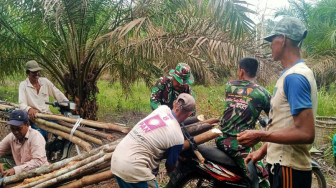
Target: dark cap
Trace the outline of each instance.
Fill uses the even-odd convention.
[[[177,101],[182,100],[183,100],[182,105],[181,105],[183,110],[187,111],[188,112],[193,111],[195,107],[195,99],[190,94],[184,93],[182,93],[178,96]]]
[[[35,60],[31,60],[27,62],[26,65],[26,70],[28,70],[32,72],[38,71],[43,69],[41,67],[40,68],[38,64]]]
[[[187,84],[189,85],[193,83],[194,82],[194,78],[191,72],[191,69],[189,65],[185,63],[179,63],[176,67],[175,71],[174,69],[171,69],[169,73],[169,74],[175,78],[179,83],[183,85]]]
[[[281,19],[273,29],[269,36],[265,37],[264,40],[271,42],[273,38],[279,35],[284,35],[288,38],[294,41],[304,41],[302,40],[306,38],[307,32],[305,25],[297,18],[291,17],[286,17],[282,19]]]
[[[13,111],[10,115],[9,121],[6,123],[9,125],[17,126],[21,126],[21,124],[26,124],[29,120],[28,115],[25,111],[21,110],[15,110],[17,111]]]

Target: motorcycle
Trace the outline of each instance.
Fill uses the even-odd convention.
[[[62,160],[66,158],[72,157],[78,154],[80,154],[80,149],[78,146],[67,140],[50,133],[49,132],[47,138],[46,143],[46,151],[47,157],[49,161],[54,162]],[[67,117],[80,118],[80,116],[78,115],[73,115],[70,110],[75,110],[76,105],[75,104],[75,103],[69,101],[65,101],[61,102],[56,101],[54,102],[45,102],[46,104],[51,105],[58,108],[62,115],[66,116]]]
[[[259,187],[255,165],[250,161],[247,165],[248,170],[247,174],[235,164],[234,160],[222,151],[213,146],[208,146],[204,145],[196,146],[196,144],[191,141],[193,140],[188,134],[184,133],[187,138],[191,143],[191,149],[184,151],[181,155],[184,160],[183,162],[179,162],[178,166],[170,175],[170,180],[166,187],[167,188],[186,188],[184,187],[198,188],[233,187],[243,187],[252,188]],[[312,167],[313,180],[312,185],[319,188],[326,188],[326,182],[319,165],[315,160],[312,160]],[[194,150],[197,150],[202,155],[203,159],[200,160],[198,156],[195,154]],[[259,120],[260,124],[266,125],[271,122],[260,119]]]

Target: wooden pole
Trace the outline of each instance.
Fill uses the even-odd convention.
[[[186,128],[186,129],[189,133],[191,136],[198,135],[211,129],[216,125],[212,125],[207,123],[203,123],[201,124],[197,124],[197,125]]]
[[[102,122],[94,121],[83,119],[80,124],[84,124],[93,127],[107,129],[117,131],[124,133],[128,133],[130,130],[130,128],[126,127],[119,126],[111,123],[106,123]],[[76,123],[78,119],[74,118],[61,116],[51,114],[47,114],[37,113],[37,117],[38,117],[50,120],[61,120],[66,121],[72,123]]]
[[[199,145],[211,140],[215,138],[216,138],[222,134],[222,132],[218,129],[214,128],[216,129],[212,129],[206,132],[201,134],[194,137],[194,139],[197,145]],[[189,149],[190,145],[189,141],[187,140],[185,140],[184,143],[183,150]]]
[[[13,106],[5,104],[0,104],[0,110],[4,111],[15,108],[15,106]]]
[[[113,139],[113,135],[99,131],[95,130],[90,129],[92,128],[83,127],[79,127],[76,129],[92,135],[101,137],[102,138],[106,139],[110,141],[114,140]],[[74,125],[70,123],[63,121],[56,121],[60,124],[66,126],[70,128],[73,128]]]
[[[191,124],[184,126],[188,129],[189,127],[198,126],[196,125],[207,123],[211,125],[212,124],[218,123],[219,121],[219,120],[215,118],[210,118],[212,119],[206,119],[208,120],[201,121]]]
[[[199,116],[188,117],[184,122],[183,121],[184,125],[189,125],[200,121],[204,121],[205,120],[204,115],[197,115]]]
[[[105,180],[109,179],[113,177],[111,170],[107,170],[105,171],[97,174],[85,176],[79,180],[72,182],[66,185],[61,186],[58,188],[81,188],[85,186],[95,184]]]
[[[73,164],[69,163],[71,165],[66,167],[50,173],[48,174],[41,175],[37,177],[34,177],[30,179],[25,179],[22,186],[18,186],[18,188],[26,188],[33,187],[39,184],[47,181],[53,178],[55,178],[62,175],[67,173],[80,167],[96,160],[103,156],[105,153],[102,151],[97,154],[87,158],[83,160]]]
[[[69,172],[60,176],[54,178],[42,183],[35,186],[36,188],[40,188],[49,187],[58,183],[59,182],[70,179],[81,173],[102,163],[108,160],[111,160],[112,154],[113,153],[109,153],[107,154],[106,154],[102,157],[96,160]]]
[[[86,151],[88,151],[92,150],[92,146],[87,142],[81,139],[76,136],[73,136],[71,140],[69,139],[70,135],[67,133],[57,130],[54,129],[50,127],[48,127],[42,124],[37,121],[36,120],[36,125],[42,129],[57,135],[72,142],[81,147]]]
[[[47,126],[52,128],[57,129],[69,134],[69,137],[66,139],[70,140],[70,134],[72,130],[71,128],[65,127],[55,123],[46,121],[39,118],[36,118],[35,121],[36,122]],[[86,134],[78,130],[76,130],[73,135],[74,135],[80,138],[85,140],[96,144],[101,146],[104,143],[101,140],[94,137]]]
[[[121,140],[122,139],[118,139],[118,140],[94,149],[88,152],[83,153],[74,157],[65,159],[61,161],[34,169],[10,176],[8,176],[4,177],[3,181],[3,185],[7,185],[15,183],[27,178],[34,177],[42,174],[46,174],[59,169],[65,166],[69,163],[73,161],[80,161],[89,157],[96,154],[97,153],[102,150],[106,153],[106,151],[113,151]]]

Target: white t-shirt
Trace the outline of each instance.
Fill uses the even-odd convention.
[[[152,113],[135,125],[128,135],[120,142],[113,153],[111,161],[111,169],[114,174],[129,183],[136,183],[142,181],[152,180],[156,177],[152,174],[152,170],[158,167],[160,161],[165,151],[176,146],[182,147],[184,142],[184,138],[179,124],[173,115],[171,109],[165,105],[161,105],[161,106],[152,112]]]

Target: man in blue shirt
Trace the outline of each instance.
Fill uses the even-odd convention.
[[[315,132],[314,128],[317,106],[317,91],[316,82],[312,71],[309,69],[301,58],[300,51],[301,45],[307,34],[306,28],[302,22],[296,18],[286,17],[279,21],[273,30],[271,35],[265,38],[265,40],[271,42],[272,56],[275,61],[280,61],[285,70],[281,74],[275,86],[271,103],[270,117],[273,122],[267,127],[267,131],[246,130],[238,135],[238,142],[244,146],[252,146],[261,141],[266,143],[256,151],[251,153],[246,157],[245,162],[251,160],[254,162],[261,160],[267,154],[266,160],[268,164],[269,178],[272,188],[277,187],[298,187],[302,188],[311,187],[312,174],[311,157],[309,151],[314,140]]]

